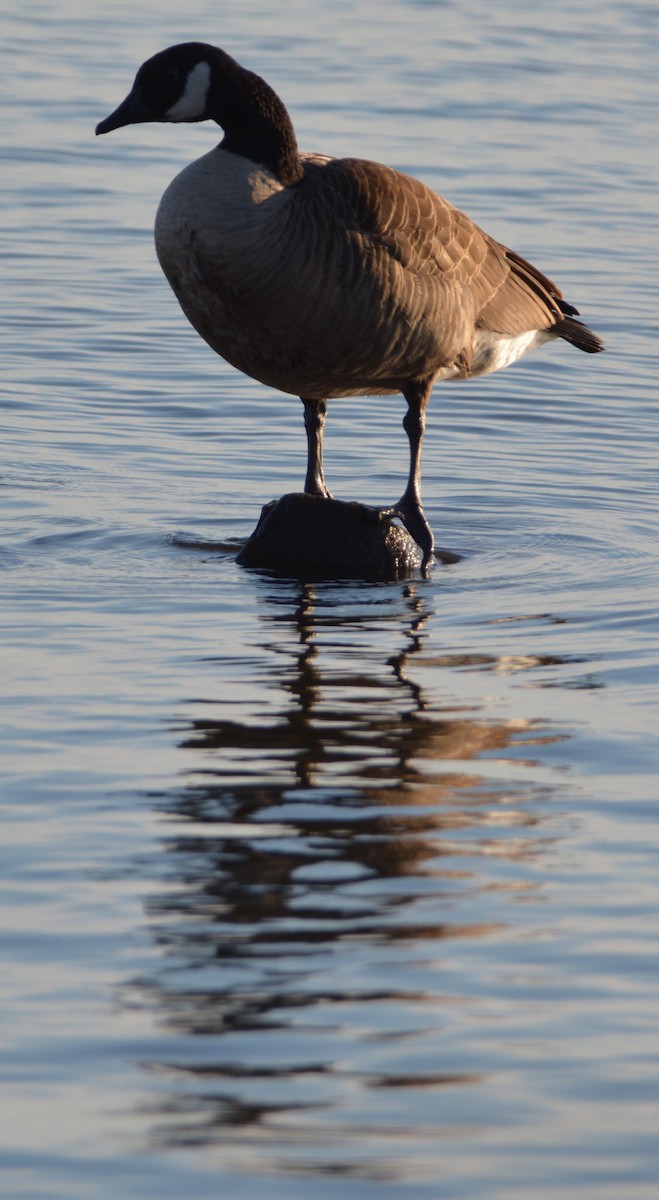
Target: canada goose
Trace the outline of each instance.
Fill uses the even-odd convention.
[[[420,490],[420,467],[426,408],[435,380],[475,378],[509,365],[540,344],[558,337],[591,354],[604,349],[601,340],[575,317],[578,310],[565,301],[560,290],[536,268],[492,238],[424,184],[377,162],[299,153],[293,126],[285,106],[266,82],[211,45],[191,41],[160,52],[139,67],[130,95],[95,130],[99,135],[133,123],[217,121],[226,135],[218,146],[185,168],[165,190],[156,217],[155,236],[158,259],[189,321],[214,350],[247,375],[302,399],[308,446],[305,492],[330,497],[323,471],[323,436],[328,398],[403,393],[408,405],[403,423],[410,443],[410,477],[395,511],[422,549],[424,574],[433,552],[433,534],[423,512]]]

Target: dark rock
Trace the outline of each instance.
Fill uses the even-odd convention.
[[[421,550],[406,530],[394,522],[394,514],[389,510],[380,510],[354,502],[345,502],[302,493],[291,493],[266,505],[254,531],[237,556],[237,561],[243,566],[260,567],[324,577],[400,578],[419,572],[422,560]]]

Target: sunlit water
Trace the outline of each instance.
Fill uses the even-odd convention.
[[[657,7],[645,3],[413,3],[307,2],[172,6],[28,1],[0,18],[3,91],[2,400],[2,863],[3,921],[0,1192],[5,1200],[265,1197],[656,1198],[659,1173],[658,785],[659,668],[656,305],[657,255]],[[594,359],[557,344],[497,377],[435,390],[425,455],[424,501],[440,545],[461,557],[423,581],[384,585],[283,581],[237,567],[234,554],[268,499],[301,486],[305,461],[300,404],[243,379],[214,356],[186,324],[156,264],[150,231],[158,198],[177,169],[214,143],[211,127],[138,126],[95,141],[92,127],[122,99],[141,60],[172,41],[211,39],[269,78],[291,107],[303,148],[378,158],[419,175],[557,279],[610,349]],[[327,434],[327,477],[336,494],[386,504],[399,496],[407,464],[401,398],[333,403]]]

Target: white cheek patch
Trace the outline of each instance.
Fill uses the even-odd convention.
[[[211,75],[211,68],[208,62],[203,61],[196,64],[187,77],[184,93],[180,98],[165,114],[165,119],[171,121],[193,121],[203,119],[206,112],[206,104]]]

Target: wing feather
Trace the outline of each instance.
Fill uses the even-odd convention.
[[[423,292],[437,316],[461,306],[467,318],[471,317],[477,328],[512,336],[536,329],[547,330],[576,310],[566,304],[558,287],[524,258],[487,235],[471,219],[418,180],[376,163],[353,159],[331,160],[320,173],[324,187],[331,190],[331,202],[335,209],[339,201],[340,219],[370,245],[371,250],[386,254],[403,269]]]

